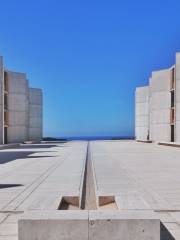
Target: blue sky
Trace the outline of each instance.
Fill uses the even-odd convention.
[[[146,85],[152,70],[169,67],[174,64],[175,52],[180,51],[180,1],[166,0],[137,1],[129,0],[124,1],[116,0],[93,0],[89,1],[79,0],[68,0],[64,1],[58,0],[33,0],[29,1],[19,0],[0,0],[1,11],[0,16],[0,54],[3,55],[6,67],[12,70],[27,72],[31,86],[43,88],[44,96],[44,136],[59,136],[134,135],[134,91],[136,86]]]

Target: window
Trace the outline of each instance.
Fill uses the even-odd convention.
[[[171,106],[173,109],[174,106],[175,97],[174,99],[175,92],[174,91],[175,90],[171,91]]]
[[[4,72],[4,91],[8,92],[8,83],[7,72]]]
[[[170,111],[170,124],[174,124],[175,119],[175,115],[173,107]]]
[[[4,109],[7,110],[8,110],[8,96],[5,92],[4,97]]]
[[[175,88],[175,70],[174,67],[171,71],[171,90]]]
[[[8,112],[4,112],[4,125],[7,126],[8,124]]]

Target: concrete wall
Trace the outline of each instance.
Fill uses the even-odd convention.
[[[175,141],[180,142],[180,53],[177,53],[176,56],[175,74],[176,83],[175,90],[175,116],[176,114],[175,121]]]
[[[152,77],[150,80],[150,136],[151,140],[156,141],[170,141],[171,132],[170,127],[170,117],[171,97],[170,93],[171,79],[172,75],[171,74],[171,70],[169,69],[165,69],[167,70],[156,71],[152,73]]]
[[[42,95],[42,91],[41,89],[31,88],[29,90],[29,140],[34,141],[38,141],[42,139],[42,129],[43,125],[42,120],[43,111],[42,106],[43,102]]]
[[[4,143],[3,142],[3,77],[4,79],[3,73],[4,75],[3,66],[3,59],[0,55],[0,144]]]
[[[28,119],[28,97],[29,93],[28,88],[28,82],[26,79],[26,75],[23,73],[19,73],[7,71],[8,87],[8,106],[9,114],[8,135],[8,143],[15,143],[22,142],[28,140],[28,124],[29,126]]]
[[[24,214],[18,222],[18,232],[19,240],[58,240],[56,239],[65,240],[122,240],[160,240],[160,221],[154,213],[150,212],[141,211],[141,214],[137,211],[122,211],[123,213],[119,211],[106,211],[108,210],[101,211],[93,210],[89,211],[85,210],[84,211],[78,210],[74,211],[72,210],[66,211],[60,210],[62,211],[30,211]]]
[[[139,140],[147,140],[148,136],[149,128],[149,88],[147,85],[146,87],[142,87],[136,88],[136,92],[135,107],[135,131],[136,139]]]

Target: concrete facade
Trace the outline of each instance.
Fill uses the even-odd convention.
[[[3,59],[0,55],[0,144],[4,143],[3,142],[3,114],[4,116],[3,111]]]
[[[29,122],[28,117],[28,97],[29,93],[28,82],[26,79],[26,75],[23,73],[10,72],[8,71],[6,75],[7,76],[8,86],[8,129],[7,133],[8,143],[21,142],[22,142],[28,139]]]
[[[30,140],[39,141],[42,139],[42,91],[39,89],[29,88],[29,81],[28,81],[25,73],[22,73],[5,70],[3,66],[3,60],[0,56],[0,119],[1,117],[0,126],[0,144],[9,143],[19,143]]]
[[[148,141],[149,129],[149,87],[145,86],[147,87],[141,87],[136,89],[136,106],[135,110],[136,114],[136,118],[135,120],[136,122],[135,127],[135,132],[137,137],[138,135],[138,139],[141,140],[147,139]]]
[[[150,84],[150,105],[149,111],[150,119],[149,131],[150,133],[150,139],[153,139],[153,141],[170,141],[170,118],[171,96],[170,92],[171,74],[171,70],[167,69],[169,70],[165,70],[157,71],[153,72],[150,81],[149,86]]]
[[[136,120],[135,124],[136,132],[136,140],[141,140],[145,141],[149,140],[157,142],[171,142],[180,141],[180,78],[180,53],[176,53],[176,62],[175,66],[170,67],[172,68],[157,71],[153,71],[151,76],[149,80],[149,86],[142,88],[141,87],[136,89],[136,101],[135,105],[136,109],[142,108],[140,113],[136,110]],[[146,112],[146,117],[149,116],[149,121],[147,125],[147,118],[141,116],[143,112]],[[145,97],[147,94],[147,87],[149,90],[149,96],[148,103]],[[142,127],[146,126],[143,133]],[[147,132],[149,133],[148,138],[147,137]],[[147,114],[147,109],[149,110]],[[148,104],[149,108],[147,108]]]
[[[42,139],[42,125],[43,111],[42,107],[43,103],[42,90],[40,89],[30,88],[29,91],[29,140],[34,141],[38,141]]]
[[[176,78],[175,87],[176,91],[175,100],[175,137],[177,142],[179,142],[180,140],[180,53],[177,53],[176,56],[175,74],[175,80]]]

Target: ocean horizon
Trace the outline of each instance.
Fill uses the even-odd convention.
[[[132,140],[136,138],[133,136],[78,136],[68,137],[70,136],[66,137],[65,136],[63,137],[45,137],[44,140],[48,139],[49,140],[69,140],[67,141],[76,140]]]

